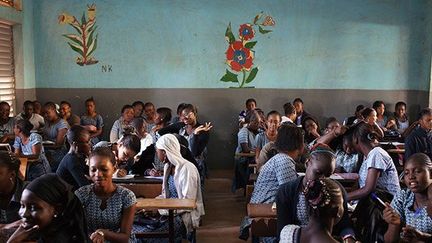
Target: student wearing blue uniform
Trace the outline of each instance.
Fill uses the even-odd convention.
[[[86,110],[85,114],[81,116],[80,125],[84,126],[89,133],[90,133],[91,141],[92,145],[94,145],[100,141],[99,137],[102,133],[104,124],[102,116],[96,112],[96,104],[93,98],[90,98],[85,101]]]

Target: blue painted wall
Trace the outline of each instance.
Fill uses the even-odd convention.
[[[432,10],[430,1],[402,1],[328,0],[324,1],[312,0],[253,0],[243,1],[221,0],[186,0],[180,1],[158,0],[137,0],[121,1],[107,0],[81,1],[39,0],[34,2],[34,38],[37,88],[223,88],[232,85],[218,81],[225,71],[225,51],[228,47],[223,37],[227,24],[231,21],[235,35],[240,24],[250,22],[257,12],[264,11],[273,16],[276,21],[274,32],[266,36],[258,35],[254,62],[261,70],[252,85],[258,88],[309,89],[365,89],[388,90],[429,90],[431,45],[430,28]],[[80,17],[88,4],[93,2],[97,5],[98,45],[95,56],[100,62],[94,65],[82,67],[75,64],[76,53],[69,48],[62,34],[75,33],[71,26],[57,24],[57,16],[64,11]],[[112,65],[112,73],[102,73],[102,65]]]

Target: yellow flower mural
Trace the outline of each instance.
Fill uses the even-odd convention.
[[[68,44],[72,50],[81,55],[76,58],[76,63],[81,66],[94,64],[99,62],[92,55],[97,47],[97,39],[98,35],[94,33],[97,28],[96,23],[96,4],[87,5],[87,20],[84,12],[81,19],[81,23],[77,20],[75,16],[72,16],[66,13],[62,13],[62,14],[58,16],[58,20],[59,24],[68,24],[76,30],[77,34],[68,34],[62,35],[69,40]]]

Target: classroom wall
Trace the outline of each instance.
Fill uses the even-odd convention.
[[[157,106],[168,106],[174,110],[179,102],[191,102],[198,106],[200,120],[214,122],[209,148],[211,168],[232,168],[236,137],[237,114],[243,108],[246,98],[255,97],[258,101],[258,106],[267,111],[274,109],[282,111],[282,104],[296,97],[302,97],[307,110],[319,117],[321,121],[332,114],[340,119],[352,113],[355,106],[360,103],[367,105],[377,99],[382,99],[392,107],[399,100],[407,101],[412,116],[421,107],[428,105],[430,88],[431,26],[431,1],[367,1],[359,0],[349,1],[339,0],[317,1],[313,0],[231,1],[191,0],[187,1],[149,0],[112,1],[105,0],[80,1],[39,0],[33,2],[34,44],[36,95],[41,101],[70,99],[77,113],[83,112],[83,101],[91,95],[98,101],[99,112],[104,115],[107,135],[113,121],[118,118],[121,106],[135,100],[152,101]],[[238,84],[219,81],[227,69],[225,52],[228,46],[224,36],[229,22],[236,38],[240,24],[251,23],[255,15],[262,11],[275,19],[275,27],[263,27],[274,31],[265,35],[255,31],[254,66],[260,68],[256,78],[247,85],[255,88],[237,89]],[[96,3],[97,47],[93,54],[98,63],[80,66],[75,63],[78,55],[68,46],[66,38],[61,35],[76,33],[71,26],[58,24],[58,16],[65,12],[80,19],[90,3]]]

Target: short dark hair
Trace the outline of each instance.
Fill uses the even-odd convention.
[[[406,103],[402,101],[400,101],[395,104],[395,109],[400,106],[402,106],[406,107]]]
[[[8,151],[0,151],[0,166],[4,166],[8,168],[9,171],[13,171],[17,173],[18,173],[20,165],[20,160],[12,153]]]
[[[126,109],[133,109],[133,106],[126,104],[128,105],[124,105],[121,110],[122,115],[124,113]]]
[[[95,156],[99,156],[104,157],[109,159],[109,160],[112,164],[114,167],[116,164],[116,160],[115,156],[110,147],[95,147],[91,152],[89,156],[89,160],[90,159]]]
[[[19,119],[15,121],[15,125],[25,136],[29,137],[34,126],[33,125],[30,121],[23,119]]]
[[[76,142],[85,134],[89,134],[89,132],[82,126],[78,125],[74,125],[69,129],[68,129],[66,137],[69,144],[73,144],[71,143]]]
[[[422,116],[427,116],[432,115],[432,109],[430,108],[425,108],[420,111],[418,119],[420,119],[424,117]]]
[[[178,115],[181,111],[182,113],[182,111],[184,108],[186,104],[187,103],[180,103],[177,107],[177,111],[176,109],[177,113]]]
[[[373,111],[377,111],[375,109],[368,107],[366,108],[364,108],[361,113],[361,115],[364,117],[362,118],[367,118]]]
[[[363,105],[358,105],[356,108],[355,112],[360,112],[361,111],[366,107]]]
[[[93,102],[95,104],[96,103],[93,97],[91,97],[87,99],[86,98],[85,103],[89,102]]]
[[[126,148],[131,150],[137,154],[140,152],[141,146],[140,138],[137,135],[133,134],[125,134],[119,139],[118,143],[122,143],[122,145]]]
[[[279,112],[275,110],[271,110],[273,111],[268,112],[266,117],[268,120],[269,116],[274,115],[275,115],[279,117],[280,120],[281,116]]]
[[[279,127],[277,137],[275,143],[276,148],[279,152],[294,151],[303,147],[304,145],[304,138],[303,131],[302,129],[291,124],[284,124]]]
[[[255,110],[249,110],[251,111],[247,111],[246,114],[245,119],[245,123],[250,123],[252,119],[253,120],[254,120],[258,118],[259,117],[260,117],[259,113]]]
[[[293,104],[297,102],[299,102],[303,104],[304,103],[302,99],[300,98],[296,98],[293,100]]]
[[[190,104],[185,104],[183,108],[183,110],[187,110],[191,111],[195,114],[197,114],[197,109],[194,105]]]
[[[144,109],[146,107],[153,106],[154,108],[154,104],[150,102],[146,102],[144,105]]]
[[[325,128],[327,128],[329,124],[334,122],[338,122],[337,118],[333,117],[331,117],[327,119],[325,123]]]
[[[256,100],[254,98],[251,98],[247,99],[245,103],[246,105],[251,102],[255,103],[255,106],[257,104]]]
[[[383,101],[379,100],[378,100],[374,102],[372,106],[372,108],[376,110],[379,106],[383,105],[385,108],[385,105]]]
[[[156,111],[161,117],[161,119],[164,124],[166,124],[170,122],[172,117],[171,113],[171,109],[166,107],[161,107],[156,110]]]
[[[72,107],[70,103],[67,101],[62,101],[61,100],[60,105],[69,105],[67,106]]]
[[[2,105],[6,105],[10,107],[10,104],[9,103],[5,101],[1,101],[0,103],[0,107]]]
[[[57,108],[55,103],[50,101],[48,102],[46,102],[43,107],[46,109],[51,109],[57,112]]]
[[[144,103],[141,101],[136,101],[132,103],[133,108],[134,107],[138,105],[142,105],[140,106],[144,107]]]
[[[374,141],[381,138],[381,136],[375,131],[373,126],[367,123],[362,121],[363,122],[360,122],[354,126],[355,128],[353,132],[353,139],[357,139],[359,141],[364,144],[370,144],[374,143]]]
[[[32,101],[28,100],[27,100],[23,103],[23,107],[28,107],[26,106],[32,105],[33,107],[34,103]]]
[[[284,112],[286,116],[293,114],[296,112],[294,105],[289,102],[287,103],[285,103],[283,107],[284,108]]]
[[[423,153],[415,153],[409,157],[405,163],[405,166],[408,162],[415,161],[421,163],[428,168],[431,173],[432,171],[432,162],[428,155],[427,155]]]

